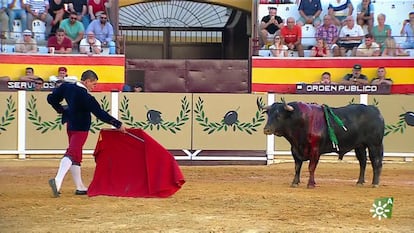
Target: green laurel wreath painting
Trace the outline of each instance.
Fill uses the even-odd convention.
[[[3,116],[1,117],[0,122],[0,133],[1,135],[2,131],[7,131],[6,126],[10,125],[13,120],[15,120],[15,114],[17,110],[16,107],[16,103],[13,99],[11,95],[6,99],[6,109]]]
[[[37,109],[37,98],[33,95],[31,95],[29,100],[27,109],[26,109],[28,113],[28,118],[31,123],[36,126],[36,131],[41,131],[42,135],[43,134],[50,130],[51,131],[57,129],[61,130],[62,129],[62,125],[61,121],[62,115],[60,114],[57,115],[56,119],[49,121],[43,121]],[[97,119],[95,119],[95,120],[91,122],[90,132],[95,133],[101,129],[100,127],[105,123]],[[109,102],[106,97],[105,95],[100,101],[101,102],[101,106],[104,111],[109,112]]]
[[[199,122],[199,125],[203,126],[203,130],[209,134],[223,130],[225,131],[230,130],[236,131],[238,130],[247,133],[251,135],[252,133],[257,131],[257,127],[259,127],[265,119],[264,111],[260,107],[265,105],[261,96],[257,98],[257,110],[251,122],[240,122],[238,119],[238,115],[237,110],[239,109],[229,111],[224,115],[223,119],[219,122],[213,122],[209,121],[209,119],[206,115],[204,109],[204,100],[199,97],[194,111],[196,115],[195,120]]]
[[[407,125],[406,120],[407,122],[407,117],[409,117],[409,112],[405,113],[403,113],[399,115],[399,119],[397,123],[389,125],[385,125],[385,129],[384,136],[386,136],[391,133],[395,133],[399,132],[402,134],[403,134],[405,129],[406,129]]]
[[[188,100],[185,95],[181,101],[181,109],[178,116],[176,117],[175,121],[167,121],[163,120],[161,116],[162,112],[153,109],[149,109],[145,106],[148,111],[146,116],[148,120],[144,121],[135,121],[129,109],[129,99],[124,95],[121,102],[121,106],[120,110],[121,114],[121,120],[123,120],[125,124],[131,127],[135,128],[139,128],[152,130],[156,129],[157,130],[161,130],[169,131],[175,134],[182,129],[181,128],[189,118],[190,109]]]

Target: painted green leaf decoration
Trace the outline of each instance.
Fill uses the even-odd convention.
[[[27,105],[28,118],[31,123],[36,126],[36,131],[40,131],[43,134],[49,131],[55,130],[56,129],[61,130],[62,128],[61,119],[62,115],[58,113],[57,118],[52,121],[42,121],[42,117],[39,114],[37,108],[37,100],[35,96],[31,95]],[[100,127],[104,124],[103,122],[97,119],[91,122],[90,132],[95,133],[101,129]],[[109,112],[109,102],[106,97],[105,95],[100,101],[101,101],[101,106],[104,111]]]
[[[16,110],[17,112],[16,106],[16,102],[13,100],[11,94],[6,100],[6,109],[4,114],[5,115],[1,117],[0,124],[0,135],[3,131],[7,131],[7,130],[6,126],[10,125],[12,121],[16,119],[15,116]]]
[[[257,129],[265,119],[265,116],[262,108],[264,104],[262,97],[258,97],[256,102],[258,109],[252,119],[252,122],[241,122],[235,117],[234,112],[236,111],[231,111],[233,116],[232,120],[227,122],[223,119],[219,122],[209,122],[209,120],[205,113],[204,108],[204,100],[199,97],[196,103],[196,107],[194,111],[195,115],[195,119],[199,125],[203,127],[203,131],[211,134],[215,132],[231,130],[235,132],[238,130],[247,133],[251,135],[253,132],[257,132]]]
[[[181,126],[184,126],[186,121],[190,120],[189,116],[190,110],[189,106],[190,106],[186,96],[185,95],[181,101],[181,109],[177,117],[175,117],[175,121],[166,121],[162,120],[156,123],[152,122],[148,119],[145,121],[135,121],[133,116],[131,114],[129,108],[129,99],[124,95],[121,104],[121,110],[120,108],[121,115],[120,119],[127,125],[134,128],[141,128],[145,130],[147,129],[152,130],[163,130],[168,131],[174,134],[181,130]]]

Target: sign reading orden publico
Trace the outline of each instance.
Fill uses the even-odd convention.
[[[391,94],[391,85],[361,85],[329,84],[305,84],[301,83],[296,85],[296,93],[299,94]]]

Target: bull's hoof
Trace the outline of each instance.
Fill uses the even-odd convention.
[[[359,187],[363,187],[365,185],[362,183],[356,183],[356,186]]]
[[[379,188],[379,184],[372,184],[372,188]]]
[[[300,185],[296,183],[292,183],[290,187],[295,188],[296,188]]]

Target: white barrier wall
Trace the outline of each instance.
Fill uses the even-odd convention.
[[[359,103],[375,105],[380,109],[385,120],[387,134],[384,139],[385,157],[397,157],[411,160],[414,156],[414,146],[411,142],[414,135],[414,127],[404,122],[404,115],[411,114],[414,109],[414,104],[411,97],[407,95],[341,95],[265,94],[233,94],[145,93],[102,93],[93,93],[101,104],[102,108],[121,120],[127,127],[142,128],[168,150],[182,151],[174,154],[177,160],[205,161],[240,161],[259,162],[263,164],[273,163],[274,155],[291,155],[290,146],[284,138],[264,135],[262,131],[267,119],[266,114],[257,106],[265,106],[284,98],[287,102],[296,101],[324,104],[334,107],[344,106],[350,103]],[[47,92],[0,92],[0,158],[17,157],[24,160],[27,156],[63,155],[67,144],[67,139],[64,126],[60,123],[60,116],[47,104],[46,99]],[[84,148],[84,154],[91,155],[97,142],[99,129],[111,127],[93,118],[91,131]],[[226,151],[231,153],[224,154],[208,154],[209,151]]]

